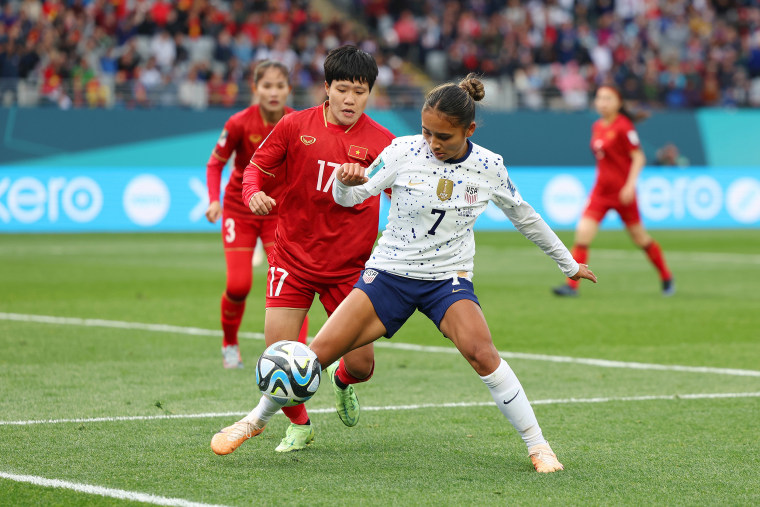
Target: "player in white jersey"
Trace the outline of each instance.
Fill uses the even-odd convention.
[[[322,366],[328,366],[349,351],[372,342],[383,336],[390,338],[417,309],[426,314],[455,345],[483,380],[500,410],[520,434],[526,444],[533,465],[538,472],[547,473],[564,469],[544,438],[528,399],[516,375],[497,352],[471,282],[475,249],[473,227],[477,217],[491,200],[501,208],[520,232],[536,244],[557,263],[566,276],[575,279],[583,278],[596,282],[596,278],[586,265],[576,263],[567,249],[531,206],[524,201],[509,178],[500,156],[471,143],[468,138],[475,132],[475,102],[484,96],[482,83],[471,74],[459,84],[443,84],[428,93],[422,112],[422,135],[396,139],[371,166],[368,173],[358,164],[345,164],[338,169],[333,191],[336,202],[350,207],[391,186],[393,192],[388,224],[354,289],[330,317],[310,345]],[[280,407],[263,396],[262,401],[251,415],[253,425],[261,428]],[[371,372],[357,371],[362,367],[345,362],[345,366],[353,375],[365,376]],[[334,389],[342,388],[331,374],[330,379]]]

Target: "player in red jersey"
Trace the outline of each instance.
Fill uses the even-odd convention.
[[[259,237],[268,252],[273,242],[277,219],[277,207],[269,216],[255,216],[241,200],[243,172],[253,154],[281,118],[294,110],[284,105],[291,90],[288,69],[282,63],[266,60],[257,66],[254,72],[255,97],[258,103],[235,114],[227,121],[207,164],[207,181],[210,204],[206,212],[207,219],[213,223],[222,217],[222,234],[227,268],[226,289],[221,299],[221,323],[223,331],[222,355],[224,368],[242,368],[243,364],[240,356],[238,334],[245,307],[246,299],[252,285],[252,256]],[[220,205],[220,184],[223,168],[234,151],[235,157],[233,170],[225,189],[224,206]],[[305,343],[308,325],[305,321],[298,340]]]
[[[265,336],[267,344],[294,338],[317,293],[328,315],[332,313],[352,289],[370,253],[378,233],[379,201],[378,195],[353,209],[337,205],[332,195],[336,169],[344,163],[359,163],[366,168],[395,137],[363,113],[377,74],[377,65],[371,55],[353,46],[342,46],[331,51],[324,61],[327,101],[321,105],[285,116],[253,157],[244,174],[243,200],[255,214],[266,215],[279,206],[279,222],[270,259],[266,305]],[[374,352],[371,344],[347,354],[329,373],[333,378],[339,417],[348,426],[356,425],[358,416],[358,402],[352,384],[369,380],[374,368]],[[281,452],[302,449],[314,439],[314,433],[304,405],[282,408],[293,422],[277,450]],[[229,454],[244,441],[260,431],[253,427],[256,408],[249,416],[216,434],[210,445],[216,454]],[[264,186],[269,181],[281,182],[285,187],[280,197],[270,195]]]
[[[612,86],[601,86],[597,92],[594,106],[601,117],[593,124],[592,131],[591,148],[597,160],[597,179],[588,201],[587,206],[576,228],[575,243],[572,251],[574,259],[579,263],[587,263],[588,249],[599,229],[599,224],[610,209],[616,210],[625,224],[627,230],[635,244],[642,248],[659,273],[663,295],[669,296],[675,293],[675,284],[659,245],[647,232],[641,222],[636,197],[636,182],[646,162],[630,113],[625,110],[620,92]],[[577,296],[578,281],[568,279],[567,284],[554,288],[553,292],[560,296]]]

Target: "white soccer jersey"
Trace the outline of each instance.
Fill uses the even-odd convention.
[[[468,153],[460,160],[441,161],[435,158],[421,134],[395,139],[368,168],[369,181],[360,186],[346,186],[336,181],[332,191],[336,202],[344,206],[352,206],[388,188],[393,188],[387,226],[365,267],[387,271],[401,276],[418,279],[440,280],[457,276],[471,278],[475,251],[473,225],[491,200],[502,210],[520,232],[555,260],[566,277],[576,274],[579,267],[565,246],[532,207],[524,201],[509,178],[501,156],[468,141]]]

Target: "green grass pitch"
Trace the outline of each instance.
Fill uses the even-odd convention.
[[[567,470],[546,476],[534,472],[518,435],[492,404],[487,388],[427,319],[416,314],[393,339],[378,342],[375,378],[357,388],[364,410],[357,428],[344,428],[333,411],[330,390],[322,388],[308,406],[317,431],[315,442],[305,451],[283,455],[273,452],[286,428],[286,418],[276,415],[265,432],[225,458],[213,455],[208,445],[213,434],[251,409],[259,398],[253,379],[255,361],[262,349],[265,267],[257,268],[242,331],[241,348],[246,369],[222,370],[218,329],[219,299],[224,287],[224,263],[219,235],[194,234],[94,235],[1,235],[0,247],[0,505],[122,505],[144,501],[155,504],[292,505],[760,505],[760,235],[757,230],[655,231],[677,280],[677,295],[663,299],[654,269],[621,231],[602,231],[591,250],[590,264],[600,284],[583,283],[579,299],[554,299],[549,289],[564,280],[553,262],[517,233],[479,233],[474,282],[495,342],[522,381],[545,433]],[[310,314],[312,336],[326,317],[317,302]],[[146,329],[143,324],[171,325],[177,328]]]

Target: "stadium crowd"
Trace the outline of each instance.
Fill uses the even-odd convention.
[[[627,97],[650,105],[674,108],[712,106],[760,106],[760,4],[755,0],[437,0],[406,2],[395,0],[355,0],[354,8],[397,54],[416,62],[440,79],[475,71],[491,77],[504,79],[520,93],[523,106],[540,108],[556,97],[568,108],[587,108],[591,90],[603,83],[616,83]]]
[[[628,97],[654,107],[760,106],[760,6],[753,0],[429,0],[414,2],[391,0],[333,0],[333,5],[352,16],[325,15],[317,2],[299,0],[0,0],[0,99],[3,104],[53,104],[64,107],[242,106],[250,101],[252,70],[256,62],[269,57],[285,63],[291,70],[297,105],[307,106],[322,98],[322,63],[328,50],[345,43],[355,43],[376,57],[380,71],[373,107],[417,105],[423,94],[408,66],[413,63],[434,81],[449,80],[475,70],[492,84],[510,92],[519,107],[585,109],[594,88],[602,83],[616,82]]]

